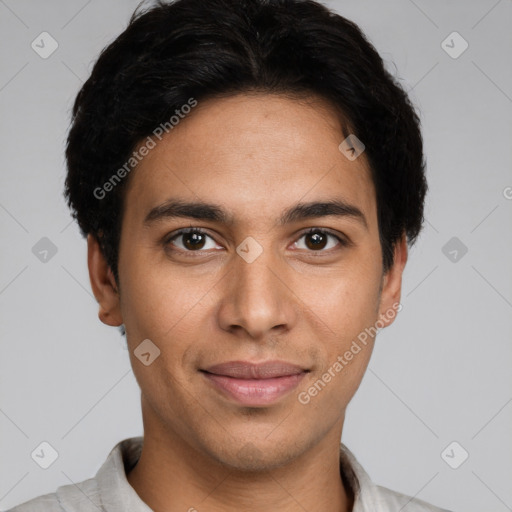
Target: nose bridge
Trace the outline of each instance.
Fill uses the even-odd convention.
[[[233,263],[234,267],[230,279],[230,291],[226,299],[230,306],[225,311],[223,322],[226,327],[240,326],[253,337],[264,336],[266,332],[278,327],[284,326],[289,327],[293,319],[293,310],[290,300],[290,295],[285,284],[283,265],[287,265],[275,253],[270,245],[253,239],[246,240],[237,247],[237,255]]]

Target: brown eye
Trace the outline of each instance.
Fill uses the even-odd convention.
[[[305,235],[306,239],[306,243],[307,247],[313,250],[321,249],[325,248],[328,241],[328,237],[325,233],[319,232],[312,232]]]
[[[210,235],[198,228],[189,228],[187,229],[183,229],[179,231],[166,240],[164,244],[166,247],[171,245],[171,250],[175,250],[172,246],[176,246],[178,250],[181,250],[187,252],[195,252],[210,249],[215,247],[215,242],[209,248],[207,245],[208,239],[213,240]]]
[[[343,246],[347,245],[346,241],[340,237],[328,231],[318,228],[313,228],[305,233],[303,233],[300,239],[304,239],[305,241],[304,245],[307,250],[318,252],[327,252],[327,250],[334,248],[338,245]],[[297,248],[301,248],[299,242],[296,242]]]
[[[205,235],[201,233],[194,232],[192,233],[188,233],[182,234],[183,245],[188,249],[192,250],[197,249],[202,249],[205,243]]]

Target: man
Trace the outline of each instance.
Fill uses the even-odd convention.
[[[254,511],[441,511],[438,507],[373,484],[348,448],[340,442],[347,407],[367,368],[378,329],[391,324],[400,308],[401,281],[408,248],[420,233],[426,188],[419,120],[405,93],[385,70],[379,56],[355,25],[312,0],[180,0],[135,13],[128,28],[104,51],[76,99],[66,153],[68,168],[65,194],[88,244],[88,262],[92,289],[99,304],[99,319],[109,326],[120,326],[127,341],[133,370],[140,387],[145,437],[122,440],[113,450],[95,477],[76,485],[69,485],[16,507],[15,511]]]

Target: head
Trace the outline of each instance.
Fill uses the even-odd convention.
[[[91,285],[100,306],[99,319],[111,326],[124,325],[134,372],[142,390],[145,426],[160,432],[171,432],[211,459],[240,468],[267,468],[285,463],[342,428],[345,408],[359,386],[370,357],[377,329],[391,324],[399,308],[402,274],[408,251],[421,230],[426,182],[418,116],[400,85],[385,69],[381,58],[356,25],[312,0],[179,0],[136,12],[126,30],[103,51],[77,97],[66,152],[68,167],[65,194],[83,235],[87,236]],[[290,362],[304,370],[297,388],[270,405],[242,406],[210,385],[203,372],[214,364],[238,360],[257,362],[275,360]],[[136,355],[142,340],[150,340],[151,363],[145,366]],[[354,151],[346,151],[348,141],[357,143]],[[250,440],[253,457],[243,451]]]

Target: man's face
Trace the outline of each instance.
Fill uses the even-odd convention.
[[[340,437],[346,406],[360,384],[374,343],[370,336],[348,362],[344,356],[364,329],[374,325],[399,297],[401,268],[398,277],[383,276],[374,187],[363,155],[352,161],[337,148],[344,138],[336,114],[320,102],[308,104],[271,95],[242,95],[201,103],[147,154],[130,177],[126,196],[119,256],[120,303],[110,309],[110,318],[125,325],[132,366],[142,392],[145,428],[163,432],[221,463],[241,469],[268,469],[284,464],[329,437]],[[304,370],[297,378],[282,380],[285,390],[280,393],[266,383],[241,387],[233,381],[234,395],[221,387],[203,371],[215,365],[232,361],[255,363],[278,360],[294,364]],[[217,205],[227,214],[229,222],[201,218],[160,216],[145,224],[149,211],[169,200]],[[354,208],[351,215],[293,216],[281,224],[283,213],[301,203],[325,203],[339,200]],[[161,354],[147,367],[133,353],[146,338],[159,348]],[[194,232],[173,237],[183,228],[200,228],[205,234]]]

